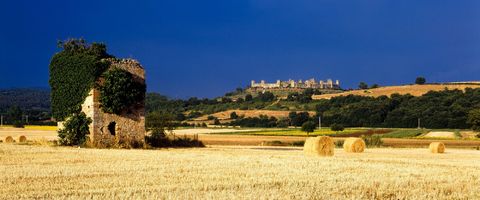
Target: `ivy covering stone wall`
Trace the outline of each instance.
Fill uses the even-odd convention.
[[[79,113],[81,109],[81,105],[90,90],[94,87],[97,80],[109,67],[109,62],[101,59],[111,57],[111,56],[106,53],[106,46],[98,43],[88,44],[83,40],[72,39],[59,43],[59,47],[63,50],[54,55],[50,63],[50,78],[49,82],[51,87],[51,94],[52,116],[58,121],[62,121],[67,117],[75,113]]]

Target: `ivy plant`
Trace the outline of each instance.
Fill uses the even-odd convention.
[[[89,91],[94,87],[95,83],[102,73],[106,71],[109,66],[109,62],[101,59],[111,57],[111,56],[106,53],[106,46],[98,43],[88,44],[82,39],[72,39],[59,43],[59,47],[63,49],[59,53],[55,54],[51,60],[49,68],[50,70],[50,77],[49,81],[51,88],[51,99],[52,115],[56,120],[61,121],[75,113],[79,113],[81,109],[81,105],[87,96]]]
[[[104,82],[100,89],[101,94],[100,97],[100,101],[103,111],[107,113],[121,114],[124,111],[128,111],[128,109],[134,107],[136,103],[144,102],[146,88],[145,84],[141,82],[134,80],[134,76],[130,73],[122,69],[114,68],[104,73]]]

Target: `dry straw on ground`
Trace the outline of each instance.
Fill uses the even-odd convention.
[[[7,136],[6,138],[5,136],[4,142],[7,143],[13,143],[14,141],[13,137],[9,136]]]
[[[18,142],[23,143],[27,142],[27,140],[26,136],[22,135],[18,137]]]
[[[304,145],[304,149],[303,150],[305,155],[309,155],[328,156],[333,156],[334,154],[334,141],[330,137],[324,136],[320,136],[312,138],[307,138]]]
[[[432,142],[429,146],[430,151],[433,153],[444,153],[445,151],[445,145],[441,142]]]
[[[346,153],[347,152],[356,153],[360,153],[364,151],[366,145],[364,141],[360,138],[356,138],[352,137],[351,138],[347,138],[344,142],[343,147]]]
[[[381,199],[413,199],[418,200],[429,199],[480,199],[480,179],[480,151],[469,149],[451,149],[439,159],[438,155],[427,152],[423,149],[399,148],[369,148],[368,153],[356,154],[347,153],[340,149],[335,149],[335,156],[327,159],[304,159],[302,151],[295,151],[296,147],[266,148],[231,146],[214,146],[207,148],[149,150],[92,149],[30,145],[11,145],[0,143],[0,199],[169,199]]]

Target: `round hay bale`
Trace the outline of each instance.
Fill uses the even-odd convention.
[[[23,143],[27,142],[27,140],[26,136],[22,135],[18,137],[18,141],[19,143]]]
[[[13,143],[14,141],[13,137],[9,136],[7,136],[4,140],[5,143]]]
[[[334,149],[335,145],[333,140],[329,137],[325,136],[319,136],[317,137],[307,138],[304,145],[304,149],[303,150],[305,155],[326,156],[333,156],[334,154]]]
[[[432,153],[444,153],[445,151],[445,145],[441,142],[432,142],[431,144],[430,142],[429,148]]]
[[[350,137],[352,138],[347,138],[344,142],[343,147],[345,152],[358,153],[364,152],[366,145],[362,138],[358,138]]]

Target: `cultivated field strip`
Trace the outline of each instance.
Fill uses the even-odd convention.
[[[289,150],[259,149],[236,147],[215,147],[200,149],[124,150],[112,149],[92,149],[0,144],[0,199],[38,198],[55,199],[247,199],[480,199],[480,151],[448,149],[445,154],[430,154],[427,149],[393,149],[387,148],[367,149],[361,154],[344,153],[342,149],[336,149],[334,157],[321,158],[305,157],[300,149],[296,148]]]

